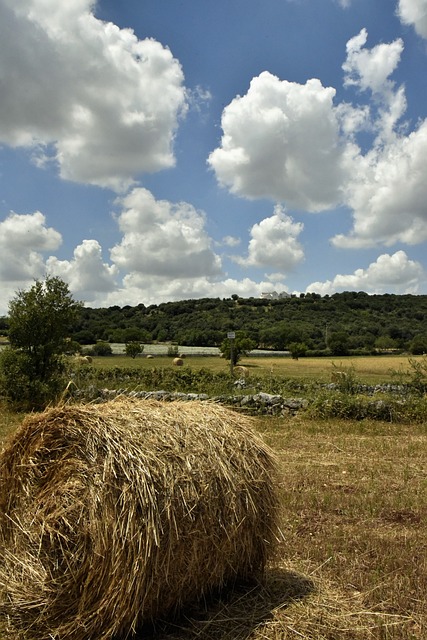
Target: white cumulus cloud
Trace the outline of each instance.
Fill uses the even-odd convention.
[[[246,95],[236,97],[223,111],[221,145],[210,154],[208,161],[221,184],[237,195],[249,198],[270,198],[294,208],[316,211],[344,204],[352,214],[353,224],[348,233],[335,236],[331,241],[342,249],[384,245],[421,243],[427,239],[427,182],[425,178],[425,159],[427,151],[427,120],[418,122],[412,131],[402,120],[407,108],[404,86],[397,86],[391,77],[398,67],[403,51],[402,39],[367,47],[368,33],[363,29],[348,41],[346,57],[343,67],[345,85],[367,94],[368,103],[360,107],[344,102],[334,105],[335,89],[323,87],[318,79],[308,80],[304,85],[281,80],[267,72],[253,79]],[[259,264],[264,260],[261,242],[254,237],[251,241],[248,257],[240,259],[240,263]],[[254,233],[261,235],[268,225],[264,222],[254,227]],[[276,260],[279,250],[271,252],[275,268],[282,269]],[[363,151],[358,134],[363,134]]]
[[[3,283],[24,284],[33,279],[43,277],[45,270],[45,260],[43,254],[58,248],[62,241],[61,235],[51,227],[46,227],[46,218],[41,212],[37,211],[31,214],[23,214],[11,213],[4,221],[0,222],[0,278]]]
[[[345,85],[354,85],[363,90],[371,89],[374,93],[380,93],[389,88],[392,83],[389,77],[396,69],[400,60],[403,49],[403,42],[400,38],[391,43],[382,43],[370,49],[365,48],[368,36],[366,29],[362,29],[359,34],[349,40],[346,45],[347,53],[347,58],[342,67],[345,72]]]
[[[76,298],[85,300],[91,303],[98,298],[100,294],[111,291],[116,287],[115,278],[117,271],[116,267],[103,262],[101,246],[96,240],[84,240],[81,244],[75,248],[72,260],[60,260],[54,256],[50,256],[46,262],[47,271],[52,275],[58,276],[68,283],[71,291]]]
[[[123,238],[111,251],[111,260],[122,270],[132,273],[132,277],[142,283],[153,276],[160,276],[166,279],[195,278],[203,276],[213,276],[221,273],[221,262],[219,256],[214,253],[211,247],[212,242],[205,230],[205,216],[188,203],[182,202],[177,204],[164,200],[156,200],[150,192],[143,188],[137,188],[117,202],[122,208],[118,221]]]
[[[418,293],[421,284],[425,282],[426,275],[420,263],[409,259],[406,253],[401,250],[392,255],[386,254],[380,255],[376,261],[372,263],[365,269],[359,268],[352,274],[343,275],[339,274],[332,279],[324,282],[314,282],[307,286],[306,292],[316,292],[323,295],[350,290],[367,292],[373,294],[393,293],[398,294],[410,293],[414,294]]]
[[[276,205],[273,215],[254,225],[251,230],[251,237],[246,258],[235,258],[236,262],[244,266],[265,267],[279,269],[284,272],[288,272],[304,259],[304,252],[298,238],[303,229],[303,224],[294,222],[292,218],[288,216],[280,205]]]
[[[387,246],[400,242],[412,245],[427,241],[427,182],[425,178],[425,159],[427,155],[427,121],[423,121],[417,129],[407,136],[398,136],[394,142],[369,152],[355,173],[353,181],[349,186],[347,202],[353,210],[353,227],[349,235],[339,234],[332,239],[334,245],[344,248],[354,248],[374,246],[382,244]]]
[[[427,38],[427,0],[399,0],[398,7],[398,14],[403,23],[413,26],[418,34],[424,38]]]
[[[156,171],[174,165],[173,141],[180,113],[184,113],[186,102],[182,68],[169,50],[153,39],[138,40],[134,32],[97,19],[92,11],[95,3],[83,0],[67,3],[54,0],[2,0],[0,6],[0,141],[12,146],[24,146],[32,148],[40,165],[50,161],[57,162],[62,178],[122,190],[130,185],[138,173]]]
[[[25,289],[32,285],[35,279],[42,279],[46,274],[46,261],[45,256],[48,252],[58,249],[62,242],[61,234],[51,227],[47,226],[45,217],[41,212],[37,211],[31,214],[24,214],[12,213],[0,222],[0,315],[6,314],[9,300],[16,294],[18,290]]]
[[[247,95],[236,97],[223,111],[221,145],[210,154],[208,162],[215,172],[220,184],[229,188],[231,192],[244,197],[253,198],[266,197],[285,202],[289,206],[315,211],[319,211],[336,204],[341,200],[341,185],[347,178],[349,160],[353,152],[352,145],[340,136],[340,118],[333,104],[336,89],[323,87],[318,79],[308,80],[305,85],[281,80],[267,71],[252,79]]]

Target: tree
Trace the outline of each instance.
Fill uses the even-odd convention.
[[[19,291],[9,304],[9,337],[10,347],[3,352],[0,362],[0,373],[3,390],[8,399],[26,409],[33,408],[41,408],[47,403],[53,401],[64,387],[64,374],[65,366],[62,356],[69,347],[68,336],[82,306],[79,302],[74,301],[65,282],[59,278],[49,276],[43,281],[37,280],[28,291]]]
[[[136,341],[134,341],[126,343],[125,348],[126,355],[131,357],[134,359],[135,357],[143,352],[144,346],[140,344],[140,343]]]
[[[232,365],[235,366],[242,356],[247,355],[247,352],[250,351],[256,347],[256,343],[252,340],[243,332],[238,331],[233,339],[226,338],[222,343],[220,347],[220,351],[225,359],[230,360],[232,354],[233,360]]]
[[[299,357],[304,357],[306,354],[308,348],[306,344],[301,342],[293,342],[288,345],[288,348],[291,354],[291,357],[297,361]]]
[[[112,354],[112,350],[111,346],[108,342],[102,341],[97,341],[97,343],[92,347],[92,351],[94,355],[99,356],[111,356]]]

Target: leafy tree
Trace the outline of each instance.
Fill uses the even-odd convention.
[[[7,399],[24,409],[41,408],[47,403],[54,400],[64,387],[64,375],[65,367],[62,355],[68,351],[70,342],[68,338],[71,327],[81,308],[81,303],[74,301],[65,282],[59,278],[49,276],[43,281],[38,280],[28,291],[19,291],[9,304],[9,337],[10,347],[1,354],[0,363],[1,385]]]
[[[111,346],[108,342],[102,341],[98,341],[92,348],[92,352],[97,356],[111,356],[112,354],[112,350]]]
[[[291,354],[291,357],[296,360],[300,357],[304,357],[306,354],[308,348],[306,344],[301,342],[293,342],[289,344],[288,348]]]
[[[236,332],[236,337],[233,339],[226,338],[222,343],[220,347],[220,351],[225,359],[230,360],[232,355],[232,364],[236,365],[240,358],[256,347],[256,343],[252,340],[243,332]]]
[[[135,357],[143,352],[144,346],[140,344],[140,343],[136,341],[134,341],[126,343],[125,348],[126,355],[127,355],[134,359]]]

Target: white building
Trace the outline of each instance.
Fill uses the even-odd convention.
[[[284,291],[280,293],[279,293],[275,291],[271,292],[265,292],[261,293],[261,298],[264,299],[275,300],[289,298],[292,296],[289,293]]]

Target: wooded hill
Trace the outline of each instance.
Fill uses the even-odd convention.
[[[277,300],[269,300],[253,298],[243,299],[235,295],[229,299],[209,298],[165,303],[147,306],[140,304],[134,307],[83,308],[80,319],[71,337],[82,344],[89,344],[101,340],[112,342],[138,341],[147,343],[171,341],[181,345],[204,346],[219,346],[229,331],[242,331],[255,342],[258,348],[280,350],[287,349],[291,343],[304,343],[311,352],[327,350],[338,355],[349,353],[371,353],[375,350],[404,349],[416,353],[427,353],[427,295],[369,295],[363,292],[345,292],[328,296],[322,296],[313,293]]]

